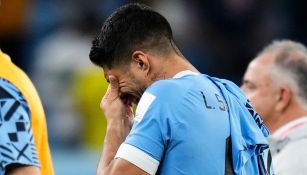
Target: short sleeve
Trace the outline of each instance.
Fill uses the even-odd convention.
[[[145,171],[150,174],[155,174],[157,170],[167,144],[168,132],[168,127],[165,121],[161,119],[161,115],[167,115],[167,111],[163,108],[163,104],[160,103],[156,96],[148,92],[145,92],[142,97],[139,103],[136,111],[135,122],[131,131],[127,137],[125,141],[120,147],[117,153],[116,157],[119,157],[129,161]]]
[[[16,87],[6,80],[0,78],[0,174],[4,173],[7,166],[11,164],[17,164],[39,166],[38,158],[31,127],[31,122],[29,109],[26,101],[21,93]]]

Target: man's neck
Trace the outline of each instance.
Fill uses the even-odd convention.
[[[199,71],[188,61],[184,58],[175,54],[171,57],[160,63],[158,62],[157,64],[161,66],[154,66],[160,69],[158,70],[153,70],[154,74],[153,72],[152,80],[154,81],[158,80],[171,78],[175,76],[178,73],[187,70],[198,73]]]
[[[277,120],[272,121],[267,124],[268,127],[271,132],[275,132],[278,129],[290,122],[305,116],[307,116],[307,110],[302,107],[298,105],[296,105],[292,107],[283,112],[281,115],[277,116],[278,117]]]

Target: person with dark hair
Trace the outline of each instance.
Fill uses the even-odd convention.
[[[246,174],[273,174],[268,145],[266,139],[269,133],[258,114],[252,108],[238,87],[229,81],[211,77],[201,73],[181,54],[174,41],[171,28],[168,22],[164,17],[147,6],[132,3],[121,7],[112,14],[104,23],[100,32],[94,40],[90,53],[90,61],[103,68],[105,78],[110,84],[108,89],[101,102],[101,107],[105,114],[107,121],[107,126],[102,155],[97,170],[97,175],[116,174],[139,174]],[[134,118],[132,107],[133,103],[138,104]]]
[[[276,174],[280,175],[285,174],[306,174],[307,170],[307,118],[307,50],[305,46],[300,43],[288,40],[275,41],[263,49],[253,61],[249,65],[244,76],[242,88],[251,102],[251,103],[263,118],[264,122],[273,134],[269,137],[269,141],[272,151],[273,160]]]

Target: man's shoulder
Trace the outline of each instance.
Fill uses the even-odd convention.
[[[273,135],[269,138],[270,144],[270,145],[272,148],[273,153],[277,154],[286,156],[289,155],[293,155],[293,153],[300,151],[305,151],[305,149],[307,154],[306,146],[307,148],[307,124],[304,124],[299,127],[292,129],[286,137],[280,140],[276,139]],[[307,156],[306,154],[306,158],[307,160]]]
[[[305,152],[307,153],[306,146],[307,148],[307,124],[305,124],[293,130],[288,136],[288,141],[289,139],[288,145],[291,147],[301,149],[299,148],[306,150]],[[307,161],[307,156],[306,159]]]
[[[278,151],[275,155],[273,153],[273,158],[274,166],[276,174],[300,174],[307,171],[307,166],[303,163],[301,162],[307,162],[307,148],[306,150],[307,144],[307,137],[302,137],[299,139],[289,139],[285,146],[279,150]]]
[[[303,117],[301,118],[302,123],[298,123],[295,127],[297,127],[291,131],[288,136],[290,138],[293,140],[299,140],[303,139],[307,140],[307,117]]]
[[[7,155],[0,158],[1,167],[4,168],[12,164],[16,164],[29,165],[39,166],[39,162],[33,137],[31,123],[31,119],[28,105],[25,99],[22,94],[17,87],[10,83],[8,80],[0,78],[0,101],[1,103],[0,108],[2,112],[2,115],[0,115],[0,145],[3,149],[0,150],[1,155]]]
[[[189,81],[184,80],[180,79],[175,79],[171,78],[173,79],[160,80],[151,85],[145,92],[142,96],[138,105],[140,109],[145,107],[146,109],[150,106],[162,106],[166,109],[168,105],[177,106],[182,100],[190,90],[189,90],[192,85],[188,85]]]
[[[201,84],[200,80],[209,80],[205,77],[200,78],[197,76],[202,76],[200,75],[195,76],[191,75],[193,76],[188,76],[180,78],[173,78],[162,80],[157,81],[150,86],[147,90],[147,92],[151,93],[158,96],[160,95],[167,96],[171,95],[170,96],[174,95],[179,96],[190,90],[193,90],[195,87],[200,85]]]

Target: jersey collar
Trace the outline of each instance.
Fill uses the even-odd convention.
[[[276,139],[283,139],[288,136],[291,131],[303,125],[307,124],[307,116],[303,116],[305,117],[299,117],[301,118],[292,121],[286,124],[278,129],[273,133],[272,134],[271,136]]]
[[[2,59],[3,58],[9,61],[11,61],[10,57],[4,53],[3,53],[1,49],[0,50],[0,58]]]
[[[196,75],[200,74],[196,72],[192,72],[191,70],[184,70],[186,71],[182,71],[176,74],[173,78],[180,78],[187,75]]]

